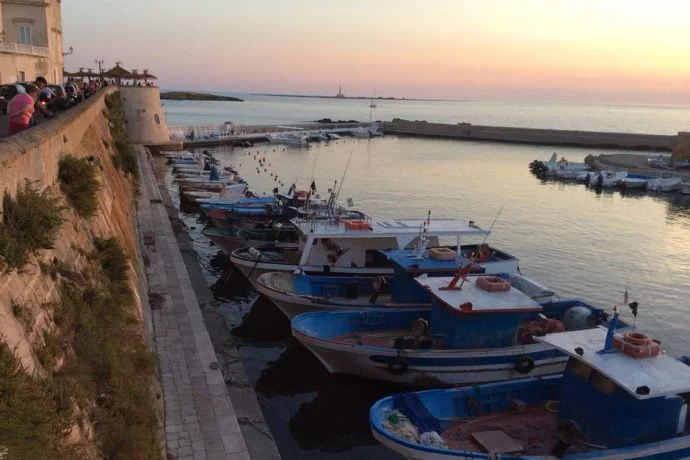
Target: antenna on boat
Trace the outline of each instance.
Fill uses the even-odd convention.
[[[335,196],[334,204],[336,204],[338,200],[341,189],[349,167],[354,150],[351,150],[348,160],[347,164],[340,182],[337,192]]]
[[[466,280],[465,276],[471,266],[477,261],[477,257],[479,252],[484,245],[504,208],[504,205],[502,205],[499,211],[494,219],[481,244],[477,248],[477,249],[467,265],[459,268],[456,274],[448,285],[448,286],[440,288],[442,290],[461,290],[463,285]],[[462,281],[459,287],[456,286],[458,282],[462,277]],[[462,249],[458,247],[458,252]]]

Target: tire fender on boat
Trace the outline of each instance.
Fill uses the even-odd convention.
[[[518,373],[524,375],[530,373],[534,369],[535,365],[533,358],[527,355],[522,355],[517,357],[515,361],[514,368]]]
[[[398,376],[403,374],[407,372],[409,365],[405,358],[400,356],[396,356],[389,361],[387,365],[388,371],[393,375]]]

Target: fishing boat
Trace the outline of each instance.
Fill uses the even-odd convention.
[[[278,223],[271,227],[262,229],[256,228],[251,230],[245,229],[227,229],[215,227],[209,227],[203,230],[201,233],[214,243],[220,247],[223,252],[229,255],[236,249],[246,246],[253,246],[271,243],[278,247],[297,247],[297,233],[295,229]]]
[[[257,290],[268,298],[290,319],[301,313],[317,311],[356,310],[367,308],[394,307],[431,307],[431,300],[426,290],[414,283],[414,278],[422,274],[433,276],[447,276],[452,275],[463,266],[468,266],[468,273],[500,274],[513,275],[518,272],[518,260],[513,256],[485,245],[466,245],[461,248],[460,254],[455,253],[457,248],[436,248],[428,249],[422,244],[419,248],[383,251],[379,252],[390,261],[394,271],[392,277],[376,278],[364,276],[309,275],[302,273],[280,272],[271,272],[261,275],[257,280]],[[551,291],[549,297],[554,295]]]
[[[370,425],[374,437],[386,447],[410,459],[541,459],[552,458],[581,459],[676,459],[690,458],[690,425],[688,421],[688,397],[690,393],[690,367],[662,353],[648,357],[634,357],[630,347],[660,350],[658,343],[641,333],[613,334],[613,318],[609,331],[601,328],[550,334],[535,339],[570,357],[563,375],[463,387],[398,394],[377,401],[370,410]],[[644,344],[631,344],[631,339]]]
[[[252,285],[256,286],[256,279],[264,273],[276,271],[289,272],[299,269],[308,274],[328,273],[339,274],[376,276],[393,274],[393,269],[389,261],[378,251],[384,249],[395,249],[414,248],[421,237],[428,239],[428,247],[440,247],[439,238],[444,237],[455,238],[456,246],[460,246],[460,238],[475,236],[479,237],[489,234],[471,222],[448,219],[423,220],[419,219],[392,219],[373,221],[368,218],[358,219],[339,218],[321,219],[295,219],[291,221],[300,234],[299,246],[298,250],[286,249],[274,251],[269,248],[254,248],[254,253],[250,253],[249,247],[233,251],[231,258],[233,264],[247,276]]]
[[[594,172],[590,177],[589,182],[590,187],[612,188],[618,186],[621,181],[627,177],[628,173],[625,171],[603,170],[598,172]]]
[[[602,310],[578,300],[565,300],[540,303],[511,285],[510,281],[502,277],[481,275],[458,277],[430,277],[423,275],[415,280],[419,287],[428,290],[432,303],[431,308],[383,308],[372,310],[305,313],[292,319],[292,335],[317,356],[329,372],[351,374],[369,378],[419,386],[460,385],[481,382],[490,382],[559,373],[564,369],[566,357],[552,347],[535,341],[535,336],[550,332],[585,328],[605,322],[607,317]]]
[[[534,160],[529,166],[531,171],[537,175],[547,178],[575,179],[580,175],[587,171],[591,170],[590,166],[584,163],[576,163],[570,162],[563,157],[559,161],[557,154],[554,152],[548,161]]]
[[[298,133],[291,133],[287,133],[271,134],[267,134],[266,137],[269,142],[275,143],[282,144],[295,147],[308,147],[310,141],[309,136]]]
[[[628,174],[627,176],[620,180],[620,186],[625,189],[645,189],[649,180],[654,178],[650,176],[633,174]]]
[[[681,182],[678,186],[678,189],[681,194],[686,195],[690,195],[690,181],[686,181]]]
[[[677,190],[682,181],[680,177],[675,176],[671,173],[663,173],[660,177],[651,179],[647,182],[646,187],[648,191],[665,192],[672,192]]]
[[[222,199],[234,202],[240,201],[246,197],[247,189],[247,185],[243,183],[238,184],[233,184],[222,187],[218,192],[203,190],[185,189],[181,191],[183,197],[190,201],[193,201],[199,203],[211,202],[215,199]]]

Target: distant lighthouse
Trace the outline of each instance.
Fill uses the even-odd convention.
[[[343,86],[339,85],[339,89],[337,95],[334,97],[339,98],[345,98],[345,96],[342,92],[342,87]]]

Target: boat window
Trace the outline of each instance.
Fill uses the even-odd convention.
[[[583,362],[573,358],[570,358],[569,363],[568,361],[567,369],[570,373],[583,380],[587,380],[592,372],[592,368]]]
[[[593,387],[597,390],[605,394],[609,395],[613,393],[616,387],[616,383],[607,377],[596,370],[592,370],[590,378]]]

